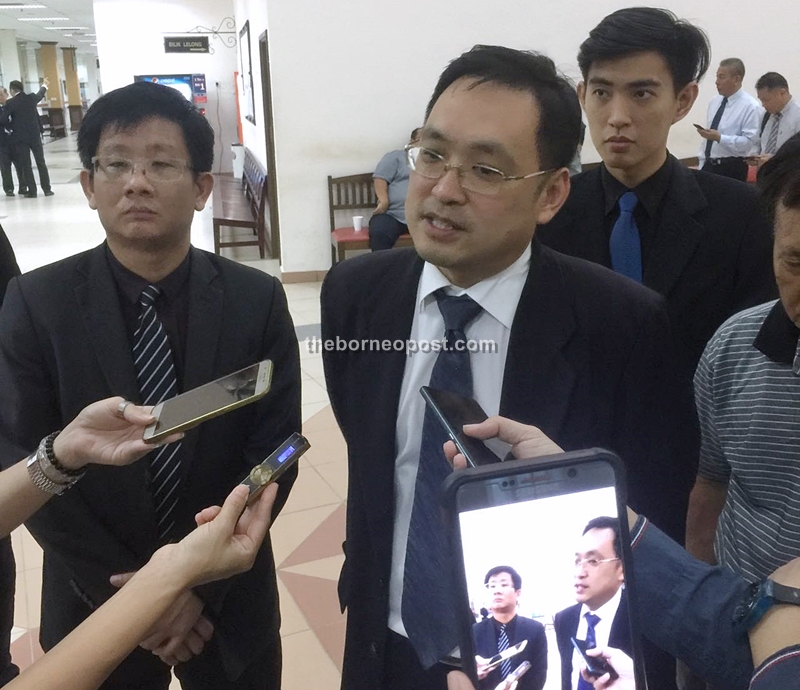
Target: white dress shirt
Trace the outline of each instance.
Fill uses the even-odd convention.
[[[800,104],[792,97],[781,111],[781,115],[780,120],[773,115],[770,116],[760,137],[758,153],[765,153],[765,149],[771,134],[774,127],[778,125],[777,146],[778,150],[790,137],[800,132]]]
[[[439,340],[444,337],[444,323],[434,292],[445,287],[450,295],[467,294],[484,309],[465,329],[467,340],[492,340],[498,345],[495,352],[470,352],[470,359],[473,377],[473,396],[489,416],[499,414],[504,371],[512,323],[530,266],[531,249],[529,245],[518,259],[503,271],[466,289],[453,287],[435,265],[425,262],[419,282],[410,339],[417,342]],[[420,387],[429,383],[438,352],[419,352],[408,355],[400,394],[396,432],[395,485],[395,511],[392,562],[389,591],[389,629],[407,637],[401,614],[406,549],[413,505],[425,409],[425,403],[419,392]]]
[[[758,140],[761,120],[764,112],[758,100],[741,89],[729,97],[719,125],[716,129],[721,135],[720,142],[712,142],[711,158],[744,157],[750,155]],[[712,100],[708,109],[707,126],[710,130],[715,115],[723,100],[722,95],[717,95]],[[702,168],[705,161],[706,140],[702,138],[698,167]]]
[[[618,609],[624,587],[620,587],[611,599],[595,611],[591,611],[586,604],[582,605],[575,638],[579,640],[585,640],[588,629],[588,624],[584,615],[590,612],[598,616],[599,620],[595,627],[595,639],[597,648],[604,648],[608,646],[612,625]],[[581,669],[584,663],[580,654],[574,649],[572,664],[572,687],[577,689]]]

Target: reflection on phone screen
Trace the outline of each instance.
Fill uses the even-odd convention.
[[[585,641],[587,647],[614,647],[633,657],[625,590],[622,551],[618,538],[617,501],[613,485],[586,488],[597,482],[573,483],[570,489],[556,479],[535,489],[530,475],[518,475],[514,489],[508,480],[490,480],[458,500],[459,521],[468,594],[475,619],[473,638],[481,690],[493,690],[525,660],[532,666],[519,682],[518,690],[592,689],[580,682],[581,669],[586,665],[570,638]],[[528,640],[523,651],[491,666],[486,662],[524,640]]]

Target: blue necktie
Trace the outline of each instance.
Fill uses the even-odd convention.
[[[638,203],[638,198],[634,192],[628,191],[618,199],[619,215],[613,227],[610,239],[610,251],[612,267],[614,271],[642,283],[642,263],[640,234],[633,213]]]
[[[709,129],[713,130],[717,130],[721,121],[723,113],[728,102],[728,98],[724,97],[718,109],[713,118]],[[711,140],[706,140],[705,155],[706,160],[710,159],[712,147],[714,142]]]
[[[587,649],[592,649],[597,646],[595,628],[600,619],[597,615],[587,612],[584,616],[587,623],[587,630],[585,640]],[[577,690],[593,690],[593,686],[585,680],[581,676],[578,683]]]
[[[428,669],[449,653],[458,643],[457,606],[450,580],[450,569],[439,504],[441,482],[452,471],[441,448],[448,435],[427,408],[423,424],[419,464],[406,552],[401,613],[406,631],[423,667]],[[459,343],[466,344],[465,328],[483,309],[468,296],[450,297],[440,290],[436,294],[438,305],[444,321],[447,346],[439,352],[430,379],[430,387],[447,390],[470,398],[474,394],[469,352]]]
[[[500,653],[506,650],[510,646],[507,634],[507,628],[506,624],[501,624],[498,640],[498,652]],[[501,680],[504,680],[512,672],[511,663],[512,665],[511,659],[506,659],[501,662]]]

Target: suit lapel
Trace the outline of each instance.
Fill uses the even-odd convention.
[[[130,343],[121,312],[118,293],[105,253],[105,245],[101,245],[87,254],[85,261],[78,265],[79,279],[74,291],[81,315],[88,334],[88,345],[92,347],[112,395],[120,395],[132,401],[140,401]]]
[[[693,217],[709,205],[696,180],[693,172],[671,157],[672,179],[663,205],[663,209],[654,244],[650,251],[650,259],[644,268],[643,283],[647,286],[663,295],[668,295],[693,255],[705,232],[705,227]]]
[[[188,391],[211,380],[218,350],[222,319],[224,295],[224,289],[221,281],[216,280],[218,273],[207,257],[199,250],[192,248],[191,264],[189,278],[189,299],[187,319],[183,391]],[[196,451],[199,433],[188,433],[183,441],[181,471],[185,477]],[[230,372],[220,372],[221,375]]]
[[[523,422],[538,425],[548,436],[557,437],[568,411],[576,374],[564,351],[576,328],[570,300],[570,289],[552,257],[551,251],[534,240],[530,269],[513,322],[505,368],[500,409],[501,414]]]

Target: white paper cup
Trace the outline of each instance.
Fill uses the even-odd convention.
[[[363,216],[358,215],[360,216],[353,216],[353,226],[356,232],[357,231],[361,231],[363,228]]]

